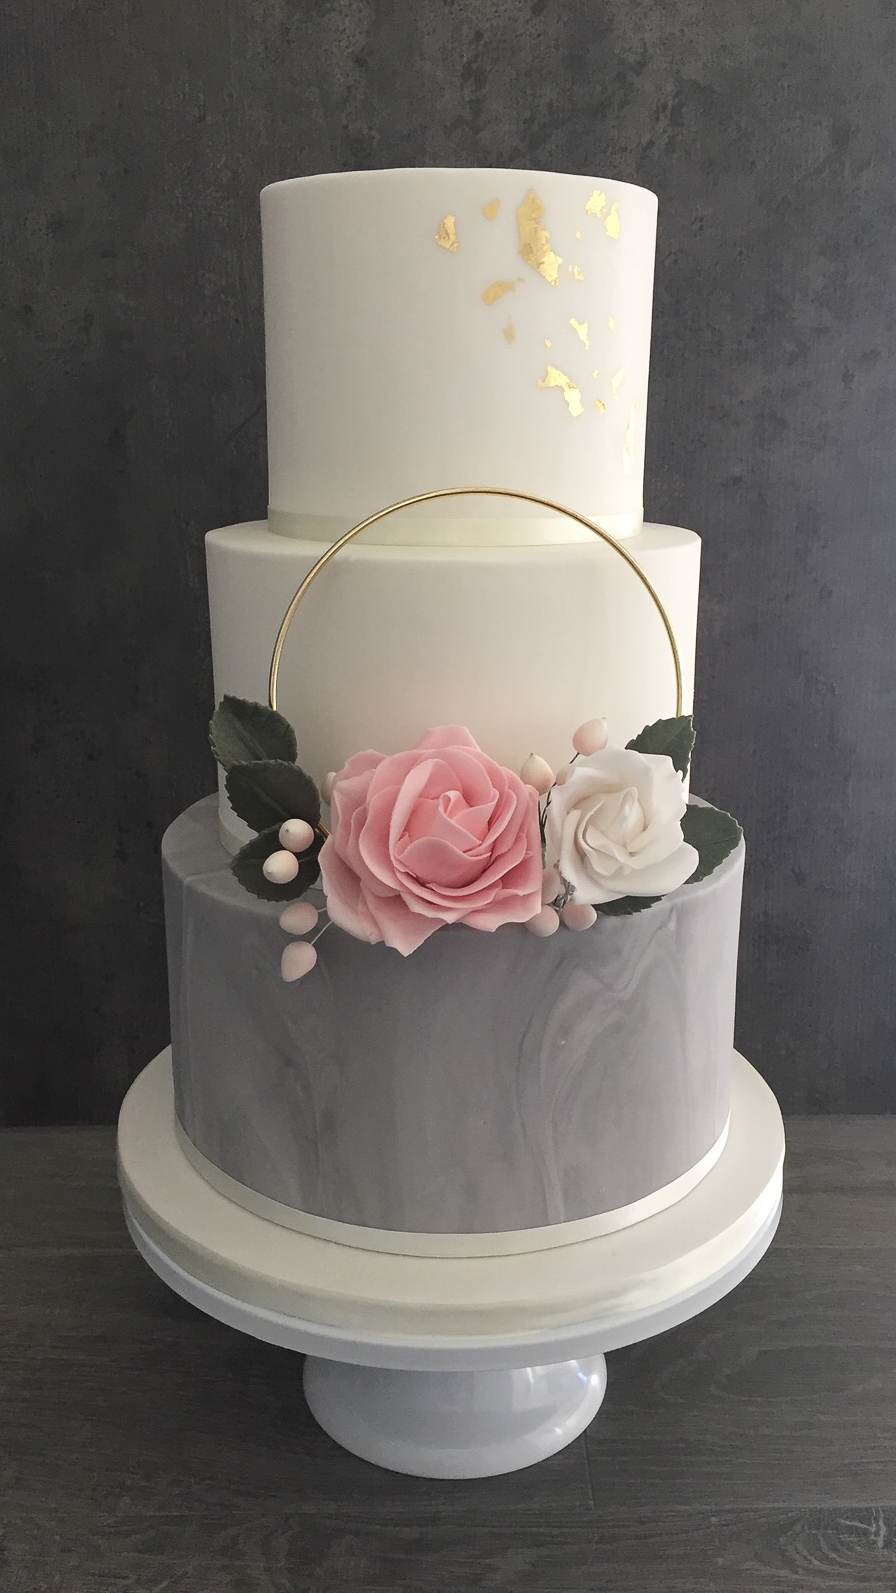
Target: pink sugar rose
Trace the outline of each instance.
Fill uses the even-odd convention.
[[[318,857],[331,920],[357,938],[387,944],[407,956],[443,924],[460,923],[491,932],[506,923],[523,923],[540,911],[543,869],[536,792],[513,773],[491,760],[462,726],[431,729],[413,750],[388,756],[371,750],[354,755],[333,778],[330,813],[330,833]]]

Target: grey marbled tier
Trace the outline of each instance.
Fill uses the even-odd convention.
[[[592,930],[539,939],[516,925],[489,934],[459,926],[441,930],[409,958],[328,928],[314,973],[294,985],[281,982],[279,908],[250,897],[235,881],[217,834],[217,800],[212,796],[189,809],[167,831],[163,844],[176,1110],[186,1136],[204,1157],[240,1185],[300,1212],[368,1228],[424,1234],[479,1234],[567,1223],[627,1206],[687,1173],[717,1142],[728,1116],[743,845],[710,877],[631,917],[599,918]]]

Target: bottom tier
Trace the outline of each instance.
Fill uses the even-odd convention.
[[[178,1293],[222,1322],[276,1345],[349,1364],[416,1371],[528,1367],[611,1351],[674,1327],[714,1303],[745,1276],[767,1247],[776,1226],[781,1202],[784,1132],[778,1103],[758,1073],[738,1054],[733,1055],[731,1127],[724,1151],[707,1177],[684,1200],[624,1232],[532,1253],[456,1258],[384,1254],[322,1240],[266,1220],[222,1197],[191,1165],[175,1132],[170,1054],[166,1050],[133,1083],[122,1106],[118,1137],[119,1176],[130,1234],[150,1266]]]
[[[483,1255],[543,1249],[614,1231],[662,1210],[688,1193],[713,1165],[724,1147],[730,1103],[735,984],[743,846],[706,879],[631,917],[599,918],[592,930],[540,940],[514,925],[490,935],[462,927],[441,931],[408,959],[330,928],[320,943],[318,968],[298,985],[283,985],[278,974],[283,937],[276,907],[250,898],[235,881],[217,835],[217,801],[210,797],[174,821],[163,842],[176,1110],[182,1147],[205,1178],[233,1200],[287,1227],[371,1249],[421,1255]]]

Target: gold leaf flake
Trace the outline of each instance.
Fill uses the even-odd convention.
[[[604,414],[606,411],[606,404],[601,399],[597,398],[594,401],[594,406],[600,414]]]
[[[585,280],[584,271],[577,265],[569,265],[569,273],[574,280],[581,281]]]
[[[611,378],[611,386],[614,398],[618,395],[624,379],[625,373],[624,368],[620,368]]]
[[[486,305],[491,305],[507,293],[515,290],[517,282],[498,280],[493,283],[483,292],[482,297]]]
[[[615,318],[608,315],[607,322],[608,329],[612,331],[616,329],[617,324]]]
[[[618,239],[620,235],[620,219],[618,210],[618,206],[615,201],[610,211],[604,219],[604,222],[607,235],[612,239]]]
[[[549,234],[539,221],[544,214],[544,206],[531,188],[516,212],[519,238],[519,252],[524,261],[534,269],[552,286],[557,286],[562,258],[551,249]]]
[[[539,379],[537,384],[540,389],[558,388],[562,391],[570,416],[578,418],[584,411],[580,390],[570,377],[552,365],[547,365],[545,379]]]
[[[513,343],[516,338],[515,328],[511,320],[509,320],[503,329],[503,335],[508,343]]]
[[[637,400],[634,400],[630,408],[625,435],[623,453],[623,465],[625,472],[629,475],[633,473],[636,448],[636,418],[639,406]]]
[[[569,323],[572,328],[580,339],[586,349],[590,348],[590,342],[588,332],[588,325],[587,321],[580,322],[571,316]]]
[[[450,252],[456,252],[459,246],[456,233],[456,216],[447,214],[441,221],[434,239],[440,247]]]
[[[552,340],[548,338],[544,338],[544,345],[546,349],[552,349]]]
[[[591,375],[595,378],[599,377],[600,373],[599,369],[594,369]]]
[[[585,210],[586,214],[601,217],[606,206],[607,201],[605,193],[600,189],[593,190],[585,204]]]
[[[582,241],[582,234],[580,230],[576,230],[575,237],[576,241]]]
[[[482,207],[482,213],[485,218],[490,221],[494,221],[498,213],[500,203],[500,199],[495,199]]]

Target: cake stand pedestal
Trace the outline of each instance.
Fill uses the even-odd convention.
[[[324,1429],[349,1451],[389,1469],[432,1477],[486,1476],[525,1467],[563,1448],[587,1426],[598,1410],[606,1387],[605,1353],[682,1323],[723,1297],[755,1266],[774,1236],[780,1214],[784,1134],[777,1102],[757,1073],[736,1054],[730,1132],[722,1156],[701,1183],[674,1206],[621,1232],[531,1254],[457,1259],[386,1255],[296,1233],[249,1212],[213,1189],[189,1163],[175,1135],[170,1053],[164,1052],[138,1077],[124,1101],[119,1127],[119,1173],[129,1230],[144,1259],[171,1288],[211,1316],[263,1340],[306,1353],[304,1387],[311,1411]]]

